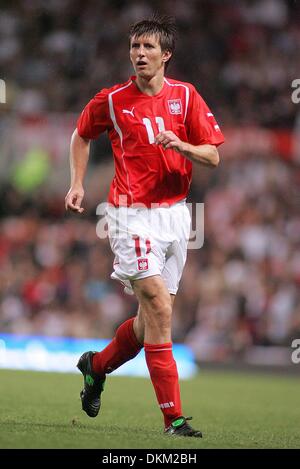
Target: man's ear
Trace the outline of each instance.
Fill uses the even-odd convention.
[[[172,52],[167,50],[163,52],[163,59],[162,57],[163,62],[167,62],[171,57],[172,56]]]

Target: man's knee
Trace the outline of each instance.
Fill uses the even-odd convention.
[[[163,298],[156,296],[149,302],[149,306],[148,313],[145,318],[146,321],[149,322],[149,319],[154,321],[162,327],[166,328],[170,327],[171,323],[172,310],[171,303],[168,299]]]
[[[133,287],[143,313],[143,317],[146,327],[154,328],[163,331],[167,331],[171,328],[172,305],[172,300],[164,282],[161,277],[155,276],[156,277],[147,278],[133,283]]]
[[[147,294],[144,299],[143,311],[145,324],[149,325],[154,323],[162,328],[169,328],[171,324],[172,308],[170,297],[169,295],[165,295],[158,292],[151,295]]]
[[[133,281],[132,286],[135,293],[139,300],[151,300],[159,295],[160,296],[164,296],[170,300],[170,296],[165,283],[161,276],[157,275],[149,277],[142,279]]]
[[[157,312],[159,314],[170,314],[172,309],[172,302],[168,291],[161,277],[151,277],[139,282],[134,285],[134,289],[143,308],[143,309],[150,309]]]

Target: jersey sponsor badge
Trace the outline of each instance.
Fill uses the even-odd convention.
[[[181,99],[174,99],[172,100],[168,100],[168,105],[170,114],[182,114],[182,106]]]
[[[146,258],[140,258],[142,259],[138,259],[138,270],[140,271],[144,271],[148,270],[149,266],[148,268],[148,259]]]

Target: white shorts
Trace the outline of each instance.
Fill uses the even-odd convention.
[[[106,218],[108,225],[108,233],[111,247],[115,256],[113,272],[111,278],[119,280],[124,284],[126,293],[132,294],[131,281],[155,275],[161,275],[165,282],[170,294],[176,294],[186,260],[191,220],[188,208],[184,200],[166,208],[161,207],[148,209],[146,208],[116,207],[108,205],[106,211]]]

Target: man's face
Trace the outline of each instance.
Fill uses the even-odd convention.
[[[130,44],[130,59],[131,61],[137,76],[144,78],[149,79],[156,75],[158,71],[164,67],[164,63],[171,57],[171,52],[167,51],[162,52],[157,35],[146,35],[148,36],[132,37]]]

